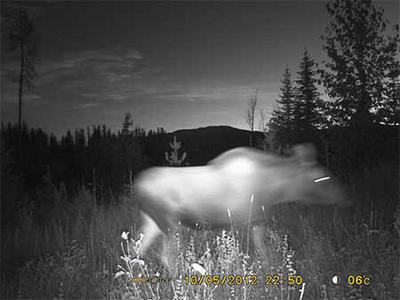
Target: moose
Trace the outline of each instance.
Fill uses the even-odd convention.
[[[258,224],[264,220],[263,211],[278,203],[297,202],[327,205],[341,202],[343,198],[343,193],[340,187],[331,177],[323,167],[318,164],[316,159],[317,153],[312,144],[301,144],[293,147],[293,154],[287,157],[251,148],[240,147],[228,151],[220,155],[204,166],[188,167],[154,167],[146,170],[139,175],[134,186],[143,221],[139,232],[143,233],[140,254],[144,254],[149,247],[159,235],[168,236],[168,228],[173,228],[178,222],[189,227],[194,227],[200,222],[213,228],[246,223]]]

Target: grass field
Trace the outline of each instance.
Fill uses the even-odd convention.
[[[2,298],[66,299],[77,298],[142,299],[398,299],[400,283],[399,254],[400,210],[395,213],[394,222],[389,226],[373,227],[370,218],[363,218],[356,213],[329,208],[290,206],[277,207],[266,215],[266,222],[262,228],[262,237],[266,251],[256,251],[246,237],[247,227],[230,230],[189,229],[178,225],[172,233],[164,255],[168,257],[169,273],[161,261],[161,241],[154,246],[146,257],[138,257],[134,250],[141,242],[131,240],[139,220],[139,214],[134,205],[134,195],[113,199],[108,206],[96,205],[91,192],[84,189],[71,200],[61,189],[53,188],[42,195],[52,203],[38,207],[25,205],[17,208],[18,225],[14,230],[2,231]],[[339,283],[335,285],[331,280],[334,275],[339,275]],[[155,281],[155,275],[159,282],[142,282],[147,279]]]

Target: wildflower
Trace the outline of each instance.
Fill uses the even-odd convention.
[[[201,265],[197,263],[194,263],[190,266],[192,267],[194,271],[198,272],[202,275],[204,275],[206,271],[204,267]]]
[[[127,232],[123,231],[121,235],[121,238],[125,240],[129,239],[128,238],[129,232]]]
[[[144,234],[142,233],[139,234],[139,239],[136,241],[134,241],[134,251],[137,253],[139,253],[141,246],[142,240],[144,236]]]
[[[137,258],[134,258],[130,260],[130,263],[133,264],[138,264],[144,266],[145,264],[146,263],[142,260]]]
[[[117,278],[123,275],[126,275],[126,272],[122,271],[118,271],[115,275],[114,278]]]
[[[144,235],[145,234],[141,233],[139,235],[139,241],[141,241],[143,239]]]

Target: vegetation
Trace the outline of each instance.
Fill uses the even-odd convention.
[[[4,147],[3,158],[8,165],[7,172],[17,175],[30,188],[35,187],[42,181],[42,177],[49,173],[57,183],[63,182],[69,191],[76,191],[83,185],[89,185],[96,188],[102,194],[119,193],[131,170],[135,174],[149,165],[148,157],[145,152],[145,139],[146,133],[140,128],[130,129],[128,134],[123,131],[115,133],[105,126],[96,125],[91,128],[74,130],[74,132],[68,132],[58,140],[54,135],[46,133],[40,129],[29,129],[25,123],[21,131],[22,137],[22,149],[20,157],[22,163],[20,167],[14,162],[18,160],[16,156],[18,145],[18,128],[10,124],[2,124],[1,135]],[[157,142],[155,134],[153,138]]]
[[[37,129],[31,129],[19,119],[19,125],[1,124],[1,179],[2,274],[1,298],[23,298],[200,299],[398,299],[400,292],[400,251],[399,247],[400,223],[398,158],[399,132],[399,62],[396,57],[399,41],[398,27],[394,29],[394,36],[386,35],[382,13],[368,1],[332,0],[326,6],[333,19],[323,40],[328,59],[317,78],[316,63],[305,50],[296,79],[292,82],[290,70],[285,68],[278,104],[268,124],[268,146],[273,150],[284,152],[297,142],[313,141],[320,150],[319,160],[341,180],[354,204],[353,208],[309,208],[298,205],[281,205],[265,213],[265,225],[259,238],[264,241],[266,252],[256,251],[246,235],[251,229],[250,225],[224,230],[194,230],[179,226],[171,231],[172,238],[168,246],[169,272],[160,262],[157,245],[146,257],[138,256],[141,240],[133,240],[139,220],[133,188],[135,175],[143,169],[156,164],[182,165],[186,158],[186,152],[179,158],[180,142],[174,137],[169,155],[165,150],[169,137],[163,129],[147,132],[139,127],[133,128],[132,114],[126,114],[120,131],[114,133],[104,125],[68,132],[60,138]],[[20,78],[30,78],[24,53],[31,30],[28,16],[27,20],[21,33],[13,36],[13,40],[22,52]],[[253,132],[257,94],[256,94],[249,99],[247,119]],[[214,154],[222,149],[211,149],[208,135],[200,152]],[[330,100],[323,103],[317,86],[320,79]],[[331,282],[334,275],[339,275],[339,285]],[[189,144],[185,140],[185,149],[194,157]],[[224,279],[223,275],[240,275],[233,278]]]
[[[171,148],[171,152],[169,155],[166,151],[165,154],[165,159],[169,166],[181,166],[183,165],[187,155],[186,151],[185,153],[184,151],[182,155],[179,159],[179,152],[178,152],[181,147],[181,142],[178,142],[176,138],[176,136],[174,136],[173,142],[170,142],[169,144]]]
[[[326,35],[323,39],[323,46],[329,59],[325,64],[326,68],[321,70],[322,79],[329,96],[333,100],[332,111],[332,121],[337,124],[344,125],[352,124],[357,126],[366,125],[371,122],[385,124],[399,124],[399,98],[394,95],[398,92],[400,81],[400,63],[398,59],[399,35],[398,24],[394,26],[392,35],[386,29],[387,23],[383,18],[383,11],[375,7],[370,0],[349,1],[345,0],[336,0],[328,3],[327,9],[333,20],[329,24]]]
[[[18,75],[11,74],[12,81],[17,82],[18,88],[18,142],[19,140],[17,152],[22,152],[22,126],[23,118],[22,114],[23,96],[25,89],[33,87],[33,80],[36,75],[35,64],[37,61],[37,51],[38,33],[36,29],[36,22],[34,13],[25,7],[14,5],[11,3],[4,3],[1,8],[5,10],[2,20],[2,25],[5,30],[7,38],[2,38],[2,42],[7,46],[7,50],[16,54],[19,65]],[[22,166],[22,161],[17,162]]]
[[[295,122],[298,126],[297,130],[300,137],[300,142],[307,141],[315,142],[316,130],[323,127],[324,117],[322,116],[323,104],[318,91],[317,84],[315,65],[314,61],[306,50],[302,58],[300,65],[300,70],[298,73],[298,78],[296,81],[295,110],[294,114]]]
[[[255,93],[251,95],[249,99],[248,100],[246,109],[245,114],[245,120],[250,129],[249,142],[249,146],[253,148],[253,134],[255,123],[255,113],[257,105],[258,100],[257,95],[257,91],[255,91]]]
[[[137,211],[132,204],[130,194],[123,195],[111,205],[97,205],[90,190],[82,189],[73,200],[61,190],[52,186],[40,196],[51,197],[52,203],[45,208],[32,205],[19,208],[17,212],[21,217],[18,228],[13,231],[5,231],[2,237],[4,268],[8,275],[2,285],[2,298],[45,298],[68,299],[72,298],[149,299],[184,299],[219,299],[223,298],[246,299],[301,299],[300,289],[304,290],[303,299],[395,299],[399,280],[398,272],[399,258],[395,243],[400,232],[393,231],[390,227],[379,227],[379,232],[357,214],[352,218],[327,210],[314,210],[312,214],[301,207],[279,207],[276,211],[266,212],[267,224],[263,231],[263,238],[266,246],[264,256],[251,250],[248,257],[242,249],[246,248],[247,239],[243,228],[235,228],[229,232],[222,230],[189,230],[183,227],[177,227],[168,246],[169,262],[174,268],[174,274],[169,274],[160,263],[156,247],[150,255],[143,258],[135,255],[140,243],[128,243],[135,232],[138,218]],[[224,274],[244,275],[243,283],[214,285]],[[346,284],[346,275],[366,275],[371,281],[371,285]],[[194,284],[196,277],[192,277],[193,283],[187,283],[185,275],[220,275],[220,278],[206,279],[208,284]],[[265,278],[267,274],[278,275],[287,280],[293,276],[295,283],[274,284],[273,278]],[[50,215],[46,224],[41,224],[36,217],[40,212]],[[340,276],[341,285],[333,285],[331,279],[335,273]],[[143,283],[145,277],[155,280],[154,276],[158,277],[159,283]],[[400,222],[400,215],[397,211],[396,224]],[[121,238],[121,229],[126,231]],[[257,285],[252,283],[257,277]]]
[[[290,69],[287,66],[284,72],[282,82],[281,80],[282,85],[280,89],[281,90],[280,99],[276,101],[278,103],[278,107],[273,110],[271,118],[267,127],[269,130],[268,134],[269,138],[269,144],[274,148],[286,148],[292,145],[294,137],[295,119],[294,120],[295,102],[295,94],[291,79]]]

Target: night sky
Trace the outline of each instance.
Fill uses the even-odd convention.
[[[120,128],[125,112],[132,112],[135,124],[148,129],[163,127],[168,131],[179,129],[215,125],[227,125],[243,128],[247,127],[243,116],[247,99],[257,88],[260,106],[269,113],[278,94],[282,73],[287,64],[293,73],[297,72],[305,47],[318,62],[323,56],[321,37],[329,20],[324,1],[308,2],[267,1],[255,3],[239,2],[157,2],[95,2],[48,2],[37,4],[29,2],[40,10],[40,18],[37,26],[40,34],[38,76],[34,81],[35,89],[25,92],[23,110],[24,118],[30,126],[43,128],[59,135],[68,129],[83,128],[92,124],[105,124],[115,130]],[[17,120],[17,85],[3,77],[1,95],[2,120]],[[392,24],[398,22],[399,12],[398,1],[380,2],[376,4],[385,8],[385,17]],[[9,52],[3,53],[3,76],[17,65]]]

